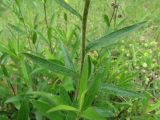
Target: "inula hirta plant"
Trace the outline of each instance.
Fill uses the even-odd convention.
[[[88,15],[92,13],[91,9],[92,5],[97,4],[92,0],[84,0],[80,2],[84,4],[82,14],[80,13],[69,4],[68,0],[43,0],[39,1],[35,0],[17,0],[13,1],[7,0],[6,4],[11,4],[8,9],[12,10],[17,21],[16,25],[11,24],[7,24],[8,40],[7,42],[1,42],[0,47],[0,63],[1,69],[0,74],[2,74],[1,81],[0,92],[2,91],[0,98],[0,120],[78,120],[100,120],[119,119],[126,109],[124,104],[125,110],[120,110],[111,103],[112,100],[119,101],[130,101],[134,99],[146,100],[143,94],[133,91],[127,90],[124,88],[115,86],[115,85],[107,82],[107,70],[112,71],[110,68],[107,69],[106,61],[111,59],[109,52],[110,47],[123,38],[130,35],[129,33],[135,32],[147,22],[141,22],[117,30],[113,29],[112,28],[111,24],[113,20],[115,29],[116,25],[117,14],[119,6],[117,0],[112,3],[113,12],[110,17],[107,16],[109,25],[107,34],[95,40],[89,40],[87,29],[90,29],[89,22],[90,17]],[[96,57],[93,57],[91,53],[97,53]],[[65,16],[61,19],[61,13]],[[73,23],[75,19],[77,23]],[[54,3],[54,9],[52,4],[52,3]],[[82,4],[78,3],[80,7]],[[28,7],[32,8],[30,11]],[[97,23],[98,26],[101,23]]]

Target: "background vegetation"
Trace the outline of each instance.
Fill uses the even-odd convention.
[[[160,103],[159,99],[160,95],[160,43],[159,39],[160,31],[159,27],[160,19],[159,15],[160,9],[160,0],[91,0],[89,8],[87,5],[87,0],[1,0],[0,3],[0,120],[160,120]],[[89,9],[88,18],[87,15],[87,7]]]

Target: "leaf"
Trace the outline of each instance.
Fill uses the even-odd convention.
[[[49,27],[47,33],[49,42],[50,41],[52,40],[52,29],[53,28]]]
[[[5,102],[6,104],[9,103],[13,103],[19,101],[24,100],[24,94],[19,95],[8,98]]]
[[[68,96],[68,92],[62,87],[60,87],[60,95],[62,99],[67,103],[65,104],[71,105],[72,103],[72,102],[69,95]]]
[[[9,95],[9,93],[8,89],[1,86],[0,87],[0,91],[1,95],[0,98],[5,97],[8,95]]]
[[[103,18],[104,16],[104,22],[108,25],[106,26],[110,27],[110,23],[108,15],[104,15]]]
[[[25,34],[25,33],[22,29],[17,26],[10,24],[8,24],[10,27],[11,28],[18,33]]]
[[[54,107],[50,109],[47,113],[58,111],[69,111],[78,112],[78,109],[74,107],[66,105],[61,105]]]
[[[47,40],[44,35],[39,31],[37,30],[32,30],[38,34],[36,35],[39,35],[42,40],[46,43],[49,44],[48,38]]]
[[[96,108],[92,107],[90,107],[84,111],[81,116],[82,117],[86,119],[93,120],[105,120],[105,118],[101,117],[99,113],[97,112]]]
[[[18,110],[18,115],[17,120],[28,120],[29,116],[29,104],[26,100],[22,100],[24,101],[21,101],[21,106],[19,112]]]
[[[7,116],[0,116],[0,120],[9,120]]]
[[[18,7],[20,4],[20,0],[15,0],[15,1]]]
[[[124,89],[113,85],[107,84],[103,85],[102,84],[101,90],[104,92],[112,94],[117,96],[130,97],[141,98],[145,98],[144,95],[136,92]]]
[[[95,78],[92,82],[87,92],[85,97],[83,106],[83,110],[87,109],[92,103],[94,100],[99,88],[101,80],[100,82],[100,79],[102,75],[101,73],[98,73]]]
[[[131,26],[126,27],[111,33],[110,34],[98,39],[99,40],[96,40],[88,44],[87,48],[86,46],[86,51],[88,52],[94,50],[100,49],[101,48],[106,47],[115,43],[119,40],[120,40],[121,37],[125,37],[126,36],[130,33],[137,30],[139,28],[143,26],[145,22],[140,22],[142,23],[138,23]]]
[[[20,61],[20,63],[21,71],[24,79],[28,86],[29,87],[31,87],[32,83],[31,79],[30,78],[29,71],[28,73],[27,65],[23,59]]]
[[[148,113],[160,108],[160,101],[159,101],[156,103],[149,106],[151,107],[147,108],[146,112]]]
[[[37,33],[35,32],[33,32],[32,39],[32,43],[35,44],[37,40]]]
[[[73,8],[67,3],[63,0],[55,0],[57,3],[67,10],[71,13],[78,17],[81,21],[82,20],[82,16]]]
[[[53,72],[68,76],[75,76],[76,74],[76,72],[65,67],[61,65],[54,63],[53,63],[50,61],[34,55],[26,53],[24,53],[24,55],[32,60],[35,64],[40,65],[40,66],[45,68]]]
[[[17,55],[13,52],[10,50],[5,46],[1,43],[0,44],[0,52],[6,53],[12,57],[16,59],[18,59]]]
[[[81,75],[80,79],[79,92],[79,98],[80,98],[83,92],[87,90],[88,80],[89,70],[88,59],[89,58],[85,59],[84,65]]]
[[[83,92],[79,100],[79,110],[82,111],[83,111],[83,106],[85,98],[85,96],[87,92],[87,90]]]
[[[35,107],[40,113],[41,114],[44,116],[45,116],[49,119],[52,120],[56,120],[54,119],[59,120],[63,119],[62,116],[58,115],[60,114],[56,112],[54,113],[46,113],[51,107],[49,103],[43,101],[37,100],[39,101],[33,100],[32,103]]]
[[[64,46],[63,42],[61,42],[61,47],[63,51],[64,56],[64,60],[66,67],[72,70],[76,70],[75,69],[74,65],[71,59],[67,50]]]
[[[1,35],[3,31],[1,29],[0,31],[0,35]]]
[[[5,65],[2,64],[1,67],[3,73],[5,77],[9,78],[9,74],[5,66]]]

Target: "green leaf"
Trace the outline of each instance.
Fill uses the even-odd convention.
[[[82,20],[82,16],[73,8],[63,0],[55,0],[57,3],[67,10],[71,13],[78,17],[78,18]]]
[[[79,98],[80,98],[83,92],[87,90],[88,80],[89,70],[88,59],[89,58],[85,59],[84,65],[81,75],[80,79],[79,92]]]
[[[87,109],[92,103],[94,100],[99,88],[100,84],[101,81],[100,81],[102,74],[100,73],[98,73],[95,77],[90,86],[87,92],[85,97],[83,106],[83,110]]]
[[[65,104],[71,105],[71,103],[72,103],[69,95],[67,91],[62,87],[60,87],[60,95],[62,99],[67,103]]]
[[[24,53],[24,55],[32,60],[35,64],[40,65],[40,66],[45,68],[56,73],[57,73],[68,76],[75,76],[76,74],[76,72],[61,65],[54,63],[53,63],[50,61],[34,55],[26,53]]]
[[[0,120],[9,120],[7,116],[0,116]]]
[[[35,107],[40,113],[41,114],[44,116],[45,116],[49,119],[52,120],[56,120],[54,119],[59,120],[63,119],[62,116],[58,115],[60,114],[56,112],[54,113],[46,113],[51,107],[49,103],[43,101],[37,100],[39,101],[33,100],[32,103]]]
[[[79,110],[82,111],[83,111],[83,107],[85,98],[85,96],[87,92],[87,91],[88,90],[84,91],[80,97],[79,102]]]
[[[110,27],[110,21],[108,15],[104,15],[103,18],[104,16],[104,22],[108,25],[106,26]]]
[[[49,42],[50,41],[52,40],[52,29],[53,28],[49,27],[47,33]]]
[[[61,105],[54,107],[50,109],[47,113],[58,111],[69,111],[78,112],[78,109],[74,107],[66,105]]]
[[[19,112],[18,110],[18,115],[17,120],[28,120],[29,116],[29,104],[26,100],[22,100],[24,101],[21,101],[21,106]]]
[[[143,26],[145,22],[140,22],[142,23],[138,23],[131,26],[126,27],[111,33],[110,34],[98,39],[99,40],[96,40],[88,44],[87,48],[86,46],[86,51],[88,52],[93,50],[97,50],[101,48],[106,47],[115,43],[119,40],[120,40],[121,37],[125,37],[126,36],[130,33],[137,30],[139,28]]]
[[[47,38],[45,38],[45,37],[41,32],[37,30],[32,30],[37,33],[37,37],[39,34],[40,37],[45,43],[50,44]]]
[[[32,82],[30,78],[29,71],[28,73],[27,65],[24,60],[23,58],[20,62],[21,64],[20,63],[21,69],[21,71],[24,79],[28,86],[31,87],[32,86]]]
[[[0,92],[1,94],[0,98],[4,97],[8,97],[6,96],[10,94],[9,93],[8,88],[3,88],[5,87],[0,86]]]
[[[63,51],[64,56],[64,60],[66,67],[70,69],[75,70],[74,64],[73,63],[67,50],[64,46],[63,42],[61,42],[61,47]]]
[[[15,0],[16,3],[19,7],[20,3],[20,0]]]
[[[3,31],[1,29],[0,31],[0,35],[1,35]]]
[[[108,93],[109,95],[109,93],[117,96],[130,97],[141,98],[145,98],[144,95],[136,92],[124,89],[113,85],[107,84],[103,85],[102,84],[101,90],[104,92]]]
[[[160,108],[160,101],[159,101],[156,103],[149,106],[151,107],[147,108],[146,112],[148,113]]]
[[[37,40],[37,33],[35,32],[33,32],[32,39],[32,43],[35,44]]]
[[[22,94],[20,95],[14,96],[9,98],[5,101],[6,105],[8,103],[14,103],[15,102],[24,100],[24,96],[26,95]]]
[[[17,26],[10,24],[8,24],[10,27],[11,28],[18,33],[25,34],[25,33],[22,29]]]
[[[1,68],[3,73],[5,77],[9,78],[9,74],[5,66],[6,65],[1,65]]]
[[[5,53],[6,53],[10,56],[16,59],[18,59],[18,57],[15,53],[10,50],[5,46],[4,47],[3,43],[0,43],[0,52]]]
[[[86,119],[93,120],[105,120],[105,118],[101,117],[101,116],[96,109],[97,108],[91,107],[90,107],[84,111],[81,116],[82,117]]]

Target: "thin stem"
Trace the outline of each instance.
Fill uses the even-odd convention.
[[[114,22],[114,28],[115,28],[117,20],[117,16],[118,10],[119,7],[117,6],[115,11]]]
[[[43,4],[45,17],[46,28],[48,29],[48,22],[47,15],[47,11],[46,2],[44,2],[44,6]]]
[[[82,25],[82,40],[81,53],[82,51],[81,55],[82,53],[81,60],[81,73],[83,68],[85,56],[86,40],[86,35],[87,21],[89,8],[90,2],[90,0],[85,0],[85,5],[83,14]]]
[[[110,21],[110,25],[113,19],[114,19],[117,6],[117,0],[115,0],[113,6],[113,10],[112,15]]]
[[[80,75],[82,73],[83,67],[85,56],[85,46],[86,48],[85,43],[86,39],[86,35],[87,21],[89,8],[90,2],[90,0],[85,0],[85,4],[83,13],[82,26],[82,37],[81,52],[81,62]],[[79,89],[80,81],[78,81],[76,86],[75,99],[76,100],[78,96],[78,93]],[[78,117],[77,119],[79,119]]]
[[[47,16],[47,11],[46,0],[43,5],[45,18],[45,22],[47,30],[47,35],[49,31],[48,19]],[[52,44],[51,40],[49,40],[49,48],[51,53],[53,53]]]

